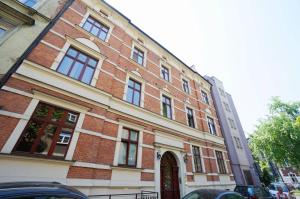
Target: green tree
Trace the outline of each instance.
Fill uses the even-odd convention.
[[[287,103],[282,101],[277,97],[273,98],[269,107],[269,115],[264,119],[260,121],[256,128],[255,132],[251,135],[250,140],[250,147],[255,156],[260,156],[262,153],[269,160],[271,160],[278,164],[283,165],[287,160],[290,165],[300,168],[300,102],[295,102]]]

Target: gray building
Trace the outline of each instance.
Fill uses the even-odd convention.
[[[223,83],[215,77],[210,77],[206,76],[207,80],[212,84],[212,95],[219,118],[220,123],[223,134],[228,151],[232,169],[237,186],[238,185],[260,185],[260,181],[254,167],[254,163],[250,149],[249,149],[245,135],[232,99],[231,95],[226,92],[224,88]]]

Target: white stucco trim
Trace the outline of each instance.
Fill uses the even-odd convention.
[[[132,79],[140,83],[141,84],[140,103],[140,107],[144,108],[144,102],[145,90],[145,86],[146,82],[143,78],[138,71],[138,68],[137,71],[132,71],[128,73],[127,73],[125,86],[124,87],[123,100],[126,101],[127,101],[127,93],[129,81],[129,79]]]
[[[6,142],[1,151],[1,153],[11,153],[14,147],[22,133],[28,122],[35,109],[39,102],[39,100],[37,99],[32,99],[30,103],[26,109],[24,113],[24,116],[26,116],[26,119],[20,119],[17,125]]]
[[[149,123],[162,126],[165,128],[171,129],[175,131],[180,134],[180,132],[185,135],[212,142],[220,144],[224,144],[224,139],[220,137],[212,135],[208,133],[203,132],[197,129],[192,129],[183,124],[163,117],[159,115],[146,110],[139,107],[135,107],[104,92],[91,86],[85,84],[79,81],[73,80],[73,79],[42,66],[31,62],[26,59],[19,68],[14,76],[16,78],[21,79],[24,81],[32,83],[60,93],[77,98],[96,105],[108,106],[111,112],[115,112],[122,115],[126,113],[126,117],[132,118]],[[65,87],[61,87],[62,84]]]

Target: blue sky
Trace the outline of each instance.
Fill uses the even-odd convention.
[[[212,75],[223,81],[226,90],[232,95],[243,126],[246,133],[251,133],[254,129],[258,119],[264,117],[267,113],[267,106],[272,96],[279,96],[284,100],[288,101],[300,99],[300,76],[300,1],[296,0],[189,0],[182,1],[176,0],[153,0],[149,1],[143,0],[106,0],[113,6],[127,16],[131,21],[189,65],[195,65],[199,73],[203,75]]]

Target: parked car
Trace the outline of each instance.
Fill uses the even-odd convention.
[[[244,197],[238,193],[226,190],[207,189],[206,189],[200,189],[193,191],[188,194],[181,199],[244,199]]]
[[[251,199],[271,199],[273,198],[271,194],[267,189],[263,187],[253,186],[252,185],[244,186],[237,185],[234,190],[234,191],[239,193],[246,198]]]
[[[71,187],[66,186],[59,183],[53,182],[12,182],[10,183],[0,183],[0,199],[4,198],[7,199],[55,199],[59,198],[78,199],[88,199],[88,197],[79,191]]]
[[[290,197],[289,190],[287,186],[285,185],[287,184],[281,183],[271,183],[268,188],[269,188],[269,192],[271,193],[274,198],[276,198],[276,194],[278,193],[278,188],[281,187],[283,191],[283,193],[287,195],[289,197]]]

